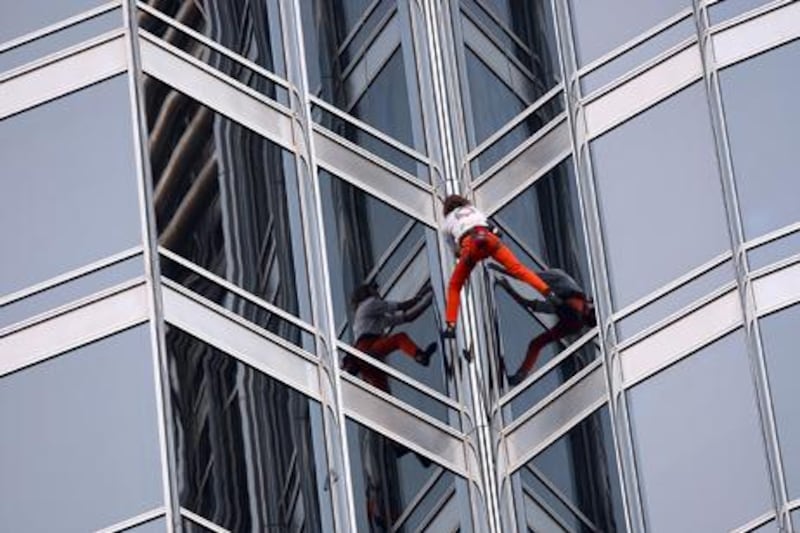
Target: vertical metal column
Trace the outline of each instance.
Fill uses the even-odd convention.
[[[166,513],[167,533],[181,530],[177,482],[175,478],[176,464],[173,445],[171,400],[166,358],[165,329],[159,265],[157,232],[152,197],[152,179],[148,148],[148,135],[144,107],[141,62],[135,0],[123,0],[122,5],[128,66],[127,72],[131,102],[131,114],[136,154],[135,155],[136,173],[139,180],[139,196],[142,236],[144,241],[143,252],[145,274],[148,291],[148,302],[150,317],[150,330],[159,423],[159,442],[162,467],[162,483]]]
[[[356,531],[356,517],[347,441],[346,418],[342,409],[341,386],[336,345],[337,338],[333,315],[332,291],[329,280],[326,247],[323,237],[322,209],[314,145],[301,12],[299,0],[280,4],[284,39],[287,56],[287,74],[292,87],[290,104],[294,112],[293,125],[297,172],[300,185],[306,255],[310,258],[308,272],[315,325],[323,331],[316,335],[316,348],[321,361],[318,370],[328,462],[328,485],[331,491],[335,526],[338,532]],[[327,415],[329,408],[336,420],[330,424]]]
[[[744,233],[733,171],[732,162],[719,81],[719,73],[715,58],[707,6],[704,0],[693,0],[693,7],[703,68],[704,79],[711,117],[712,129],[714,135],[732,250],[738,291],[744,318],[746,342],[752,377],[757,397],[757,403],[779,527],[782,532],[793,533],[786,485],[778,439],[775,418],[755,305],[755,301],[746,251]]]
[[[562,70],[566,94],[566,105],[578,181],[579,195],[590,252],[589,256],[590,268],[594,277],[600,340],[602,346],[610,415],[616,458],[623,488],[622,495],[628,532],[645,532],[644,517],[622,373],[615,325],[612,319],[613,309],[605,248],[603,239],[599,204],[595,186],[583,107],[581,101],[581,91],[568,0],[553,0],[557,20],[556,29],[561,50]]]

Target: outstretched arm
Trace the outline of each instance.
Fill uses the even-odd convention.
[[[395,312],[389,321],[394,325],[403,323],[412,322],[424,312],[431,303],[432,295],[429,284],[416,296],[407,300],[395,303]]]

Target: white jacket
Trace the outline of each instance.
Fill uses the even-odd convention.
[[[456,248],[461,238],[471,229],[477,227],[488,227],[488,221],[485,215],[472,205],[466,205],[455,209],[446,216],[444,222],[444,231],[452,247]]]

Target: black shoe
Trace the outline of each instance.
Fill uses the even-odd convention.
[[[432,342],[423,350],[418,351],[415,357],[416,362],[424,366],[428,366],[432,355],[436,350],[437,346],[437,342]]]
[[[518,372],[512,375],[508,376],[508,382],[511,387],[515,387],[523,381],[525,377],[525,375],[518,371]]]
[[[455,326],[455,324],[447,324],[445,329],[443,330],[441,334],[443,339],[455,339],[456,335]]]

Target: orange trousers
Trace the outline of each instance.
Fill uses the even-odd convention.
[[[356,342],[355,347],[359,350],[372,356],[382,361],[390,354],[398,349],[413,359],[420,349],[406,333],[401,332],[388,336],[363,336]],[[367,382],[387,392],[389,387],[387,375],[377,368],[355,357],[347,355],[344,362],[346,367],[352,369],[357,373]]]
[[[498,237],[486,228],[475,228],[472,233],[467,235],[461,239],[459,259],[452,273],[448,287],[446,313],[445,318],[448,324],[456,324],[460,302],[460,291],[475,266],[478,262],[491,256],[505,267],[508,274],[527,283],[542,294],[547,294],[550,290],[548,285],[538,275],[524,267],[509,249],[502,242]]]

